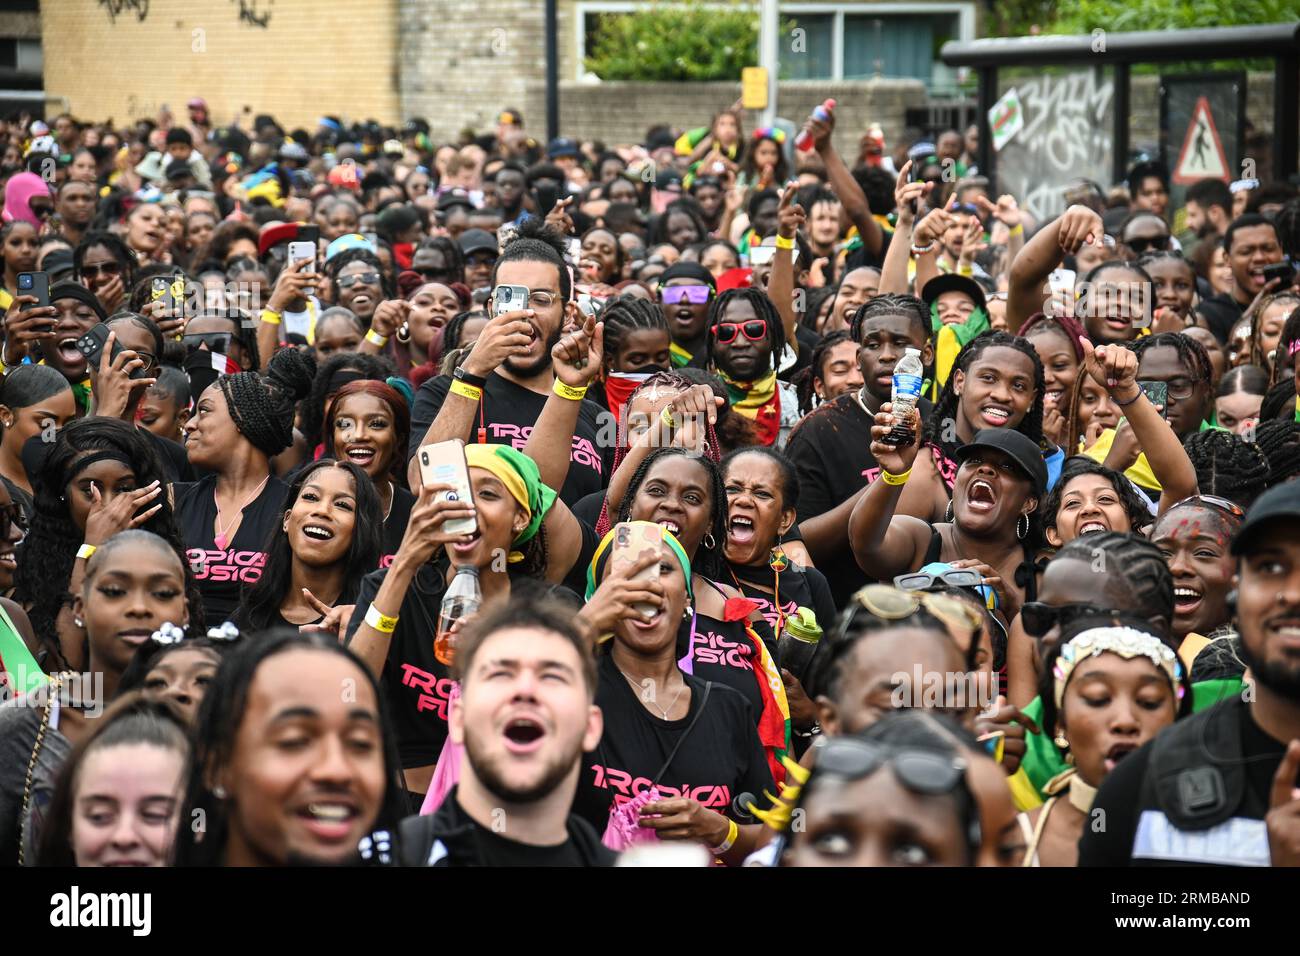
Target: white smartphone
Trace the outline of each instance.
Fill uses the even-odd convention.
[[[528,308],[531,292],[529,288],[521,285],[499,285],[493,291],[492,300],[493,308],[492,313],[494,317],[510,312],[522,310]]]
[[[1072,314],[1074,310],[1076,274],[1074,270],[1059,268],[1049,274],[1048,281],[1052,306],[1055,310],[1057,315],[1065,315]]]
[[[288,245],[286,261],[291,265],[302,260],[311,260],[313,264],[309,271],[313,273],[316,271],[315,262],[317,250],[315,243],[310,241],[291,241]]]
[[[452,490],[439,493],[438,498],[447,501],[464,501],[473,506],[474,502],[468,471],[463,441],[456,439],[422,446],[418,450],[422,483],[426,485],[443,484],[452,486]],[[464,519],[449,520],[444,523],[444,531],[453,534],[473,534],[478,530],[475,516]]]
[[[775,258],[776,246],[752,246],[749,251],[749,262],[751,266],[767,265]],[[791,263],[797,265],[799,251],[797,247],[791,250]]]

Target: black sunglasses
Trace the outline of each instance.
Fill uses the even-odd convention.
[[[1167,251],[1169,244],[1169,236],[1127,240],[1124,243],[1137,255],[1142,255],[1149,251]]]
[[[1082,603],[1072,603],[1056,606],[1037,601],[1030,601],[1021,606],[1021,624],[1027,634],[1036,638],[1043,638],[1058,624],[1063,627],[1072,621],[1085,616],[1092,615],[1107,614],[1106,610],[1095,605]]]
[[[209,351],[228,355],[231,341],[240,342],[239,338],[231,333],[225,332],[212,332],[210,333],[188,333],[183,336],[182,342],[187,356],[199,350],[202,346],[206,345]]]
[[[108,276],[115,276],[122,275],[124,270],[122,264],[116,261],[110,261],[99,265],[83,265],[79,271],[80,277],[89,280],[94,280],[101,274]]]
[[[350,288],[358,283],[375,286],[379,286],[381,278],[379,272],[362,272],[338,277],[337,282],[340,288]]]

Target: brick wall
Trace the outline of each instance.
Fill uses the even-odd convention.
[[[396,75],[397,0],[66,0],[43,0],[41,10],[46,92],[57,110],[66,107],[81,118],[123,120],[154,116],[164,103],[183,118],[185,100],[197,95],[205,97],[217,123],[229,123],[246,104],[255,112],[269,112],[285,125],[315,129],[316,119],[325,112],[389,122],[400,120]]]
[[[740,84],[720,83],[641,83],[561,84],[561,124],[566,134],[583,137],[598,137],[610,142],[642,142],[647,126],[660,121],[682,128],[707,124],[715,112],[731,104],[739,96]],[[799,125],[814,107],[829,97],[837,99],[836,147],[847,157],[856,157],[859,138],[872,121],[881,123],[888,143],[896,141],[903,129],[905,109],[926,105],[925,85],[918,80],[879,80],[835,82],[815,81],[780,83],[777,114]],[[746,130],[757,126],[757,114],[746,114]]]

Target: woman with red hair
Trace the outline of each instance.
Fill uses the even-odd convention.
[[[364,379],[349,382],[341,387],[328,404],[323,428],[324,456],[356,464],[370,477],[380,498],[384,518],[380,566],[385,567],[397,550],[407,526],[416,497],[406,488],[405,457],[410,428],[409,407],[403,395],[390,385],[380,381]]]

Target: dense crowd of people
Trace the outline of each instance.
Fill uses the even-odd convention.
[[[1122,184],[1071,183],[1058,218],[1038,222],[978,171],[978,132],[908,130],[896,145],[867,129],[856,157],[838,153],[830,103],[793,136],[747,125],[737,105],[695,130],[653,126],[639,145],[535,138],[516,109],[502,111],[495,129],[439,145],[419,118],[398,129],[324,116],[315,130],[286,129],[264,114],[245,128],[217,125],[197,98],[184,115],[123,125],[14,115],[0,124],[2,372],[0,406],[0,863],[33,866],[509,865],[918,866],[1300,865],[1300,294],[1300,193],[1293,181],[1197,181],[1175,206],[1166,169],[1142,157]]]

